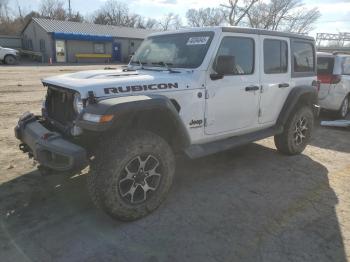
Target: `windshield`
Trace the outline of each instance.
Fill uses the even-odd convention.
[[[133,57],[131,63],[152,66],[161,66],[159,67],[168,66],[178,68],[196,68],[200,66],[203,61],[212,40],[214,32],[192,32],[190,33],[179,33],[167,35],[155,36],[145,39]]]

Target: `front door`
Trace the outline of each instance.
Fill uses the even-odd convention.
[[[116,42],[113,42],[112,50],[113,58],[114,61],[121,61],[121,44]]]
[[[257,47],[259,46],[259,37],[254,35],[250,36],[237,34],[233,36],[229,34],[223,34],[220,45],[212,66],[209,72],[216,72],[217,61],[219,56],[230,58],[232,62],[229,69],[230,73],[225,74],[222,79],[212,79],[208,74],[206,84],[207,82],[206,117],[206,121],[205,134],[234,133],[253,128],[258,125],[258,108],[260,92],[259,75],[259,59]]]
[[[65,41],[63,40],[57,40],[55,41],[56,55],[56,62],[66,62],[66,52]]]
[[[260,36],[261,46],[260,50],[262,67],[261,74],[261,94],[259,123],[262,124],[275,123],[291,89],[291,68],[289,59],[290,55],[290,42],[288,38],[265,36]]]

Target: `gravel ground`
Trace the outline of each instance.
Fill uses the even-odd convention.
[[[66,72],[105,67],[102,65],[90,66],[30,66],[0,67],[0,257],[0,261],[143,261],[151,262],[162,261],[287,261],[349,261],[350,254],[350,131],[323,128],[317,125],[312,143],[301,156],[288,157],[278,154],[271,139],[267,139],[232,150],[197,160],[179,159],[175,181],[167,200],[159,209],[144,219],[130,223],[114,221],[92,206],[85,188],[86,174],[55,174],[42,177],[33,162],[18,150],[18,144],[13,134],[13,129],[19,116],[25,111],[39,112],[45,91],[40,82],[40,78]]]

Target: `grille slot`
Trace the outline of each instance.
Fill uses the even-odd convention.
[[[74,92],[66,89],[61,89],[49,87],[47,92],[46,105],[47,113],[50,118],[64,125],[71,122],[75,119],[76,115],[73,105],[74,99]]]

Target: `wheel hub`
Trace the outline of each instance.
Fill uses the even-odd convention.
[[[294,133],[294,142],[298,145],[302,144],[306,138],[306,134],[308,129],[308,125],[307,120],[305,117],[301,117],[296,123]]]
[[[152,192],[157,190],[160,184],[161,174],[158,169],[161,169],[159,160],[155,157],[151,155],[147,155],[141,156],[141,155],[132,159],[125,167],[123,171],[125,174],[121,178],[118,183],[118,187],[120,195],[122,196],[124,200],[132,204],[138,204],[146,201],[152,194]]]

